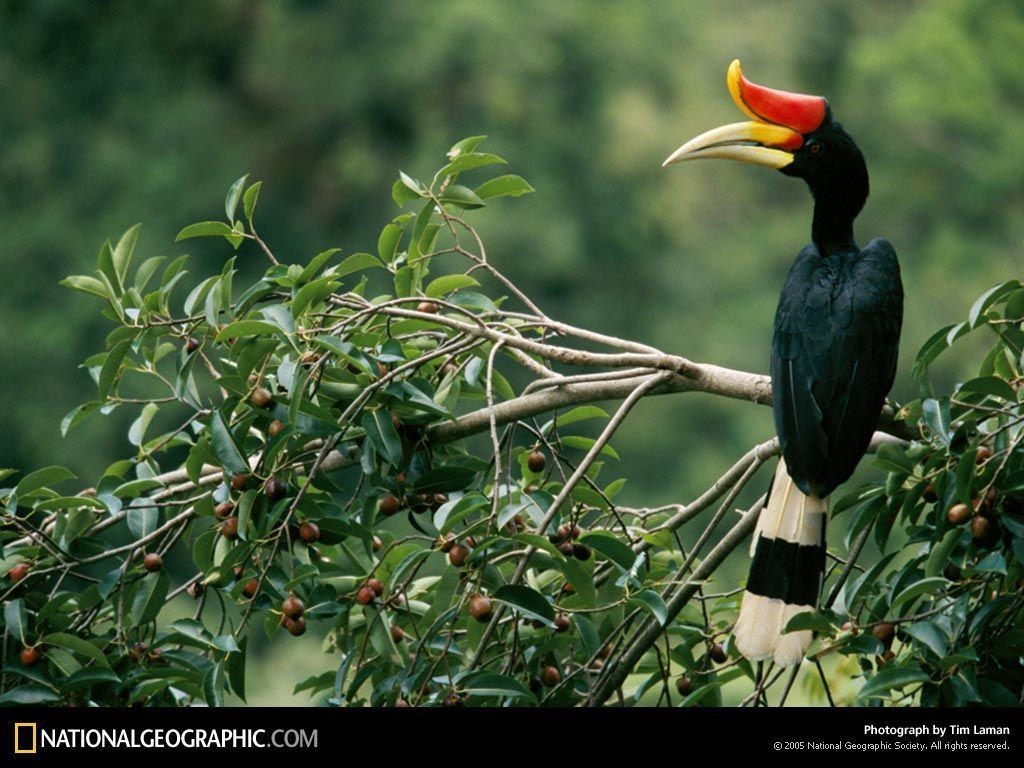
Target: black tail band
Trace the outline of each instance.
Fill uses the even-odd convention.
[[[824,546],[802,545],[782,539],[771,539],[762,535],[757,543],[746,588],[751,593],[793,605],[816,605],[826,559],[826,552]]]

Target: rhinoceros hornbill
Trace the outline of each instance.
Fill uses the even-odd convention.
[[[886,239],[874,239],[861,249],[854,240],[853,223],[868,197],[869,185],[865,159],[853,140],[834,118],[826,98],[769,89],[746,80],[736,60],[728,70],[727,83],[734,102],[752,121],[721,126],[690,140],[671,155],[664,164],[704,158],[732,159],[774,168],[805,181],[813,198],[812,242],[800,251],[788,274],[776,312],[771,348],[771,372],[774,420],[783,453],[754,533],[751,568],[734,634],[738,650],[752,660],[773,658],[780,666],[800,662],[811,640],[811,631],[783,632],[792,616],[815,608],[824,572],[827,496],[850,476],[867,448],[895,374],[904,294],[895,250]]]

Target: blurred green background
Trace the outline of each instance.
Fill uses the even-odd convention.
[[[809,238],[810,200],[801,184],[771,171],[736,164],[698,163],[663,171],[660,161],[684,140],[707,128],[740,119],[723,82],[730,59],[739,57],[752,80],[823,95],[868,157],[873,193],[856,229],[862,242],[884,234],[899,252],[908,296],[897,399],[918,393],[909,375],[914,352],[934,328],[961,319],[982,289],[1021,273],[1024,193],[1024,82],[1018,67],[1024,44],[1024,5],[1011,0],[984,2],[648,2],[448,0],[351,2],[210,0],[202,3],[51,0],[0,1],[0,363],[6,392],[0,400],[0,466],[70,465],[87,483],[130,447],[124,437],[130,414],[94,419],[61,440],[59,417],[95,392],[79,362],[100,347],[108,326],[89,299],[56,286],[63,275],[91,271],[100,242],[144,221],[141,255],[184,253],[172,237],[186,222],[215,217],[229,183],[246,171],[265,182],[260,204],[261,232],[284,260],[298,262],[329,246],[372,251],[380,227],[396,213],[388,192],[398,168],[420,175],[436,167],[448,146],[467,134],[488,133],[489,145],[538,188],[530,197],[498,204],[476,217],[492,259],[555,318],[653,344],[697,360],[766,372],[770,327],[778,291],[791,260]],[[629,483],[622,500],[641,505],[683,500],[710,482],[746,448],[772,434],[769,409],[689,394],[642,403],[615,441]],[[220,269],[224,248],[192,249],[192,274]],[[945,386],[967,371],[968,359],[952,355],[940,372]]]

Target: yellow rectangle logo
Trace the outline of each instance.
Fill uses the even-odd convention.
[[[37,750],[37,723],[14,723],[14,754],[36,754]]]

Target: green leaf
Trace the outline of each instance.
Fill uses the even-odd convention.
[[[942,572],[962,532],[958,528],[953,528],[945,533],[942,539],[937,543],[933,545],[925,564],[924,572],[927,577],[935,577]]]
[[[73,275],[67,277],[60,281],[60,285],[97,296],[101,298],[107,298],[108,294],[104,283],[98,279],[93,277],[82,275]]]
[[[251,224],[258,201],[260,192],[262,185],[262,181],[257,181],[246,189],[243,198],[243,211],[246,218]]]
[[[76,478],[77,476],[67,469],[60,466],[51,466],[29,473],[16,486],[14,492],[16,496],[24,496],[38,489]]]
[[[394,259],[396,251],[404,230],[396,224],[388,224],[382,230],[378,240],[378,254],[381,260],[386,264],[390,264]]]
[[[361,424],[370,442],[380,457],[394,467],[400,466],[403,454],[401,439],[396,430],[390,414],[382,409],[378,409],[364,413]]]
[[[591,438],[577,435],[569,435],[561,438],[561,441],[564,446],[586,452],[596,443],[596,440]],[[600,450],[600,454],[608,456],[617,460],[620,458],[618,454],[610,444],[606,443]]]
[[[176,242],[196,237],[227,236],[232,235],[233,229],[225,223],[218,221],[205,221],[192,224],[182,229],[177,235],[175,239]]]
[[[948,402],[944,401],[940,402],[934,399],[930,398],[923,401],[922,406],[922,416],[928,426],[932,431],[943,443],[948,445],[949,441],[949,428],[950,420]]]
[[[483,207],[487,204],[470,189],[461,185],[452,185],[446,189],[439,199],[442,204],[447,204],[466,209],[474,209]]]
[[[580,541],[606,557],[620,567],[627,571],[632,568],[636,560],[636,553],[627,545],[611,534],[600,532],[592,532],[581,537]]]
[[[460,173],[466,171],[495,164],[506,164],[505,159],[490,153],[460,152],[452,161],[438,171],[435,178],[440,179],[446,176]]]
[[[485,200],[503,196],[517,197],[534,192],[534,188],[521,176],[510,174],[496,177],[480,185],[475,191],[478,197]]]
[[[154,403],[147,403],[143,408],[139,416],[133,423],[129,430],[128,437],[130,443],[135,446],[141,446],[145,440],[145,434],[153,418],[159,410],[159,406]]]
[[[151,502],[144,500],[148,506],[129,507],[126,521],[129,529],[133,536],[137,539],[141,538],[150,534],[157,529],[159,522],[159,509]]]
[[[250,471],[248,463],[230,431],[223,417],[220,412],[213,412],[210,423],[210,432],[211,444],[217,459],[221,462],[222,466],[232,474],[243,474]]]
[[[245,678],[248,636],[241,638],[238,644],[238,651],[231,654],[227,662],[228,670],[228,679],[232,690],[244,703],[246,699],[245,686]]]
[[[469,467],[457,466],[441,466],[427,471],[416,480],[413,490],[418,493],[446,493],[465,489],[473,483],[477,475],[477,471]]]
[[[858,699],[880,698],[886,696],[892,689],[900,689],[912,684],[928,680],[929,676],[916,664],[911,664],[907,666],[888,666],[873,676],[861,689],[858,693]]]
[[[995,286],[983,293],[974,303],[969,312],[969,323],[971,328],[977,327],[979,319],[986,310],[1000,299],[1004,297],[1013,291],[1021,287],[1020,281],[1016,280],[1011,280]]]
[[[631,596],[630,603],[634,603],[639,604],[648,610],[655,618],[660,626],[664,626],[667,619],[667,607],[661,595],[651,589],[645,589]]]
[[[787,633],[804,630],[811,630],[827,636],[833,636],[835,633],[835,627],[826,616],[811,610],[794,615],[789,621],[783,629],[783,633]]]
[[[883,469],[892,470],[908,475],[912,473],[914,469],[914,462],[908,458],[903,448],[897,445],[887,443],[880,446],[876,452],[873,463]]]
[[[148,623],[156,618],[166,601],[169,589],[169,577],[166,569],[153,573],[149,573],[139,581],[129,614],[131,619],[136,626]]]
[[[60,696],[57,692],[38,683],[31,683],[13,688],[0,695],[0,705],[35,705],[52,703],[59,700]]]
[[[117,343],[107,354],[101,369],[98,380],[99,398],[106,398],[112,387],[120,370],[123,361],[132,343],[131,339],[126,339]]]
[[[459,686],[468,694],[480,696],[492,696],[535,699],[533,694],[517,680],[506,675],[487,671],[476,671],[468,674],[459,681]]]
[[[258,320],[241,320],[229,324],[223,327],[216,337],[216,341],[220,342],[225,340],[238,338],[246,336],[254,336],[278,334],[283,333],[283,329],[272,323]]]
[[[97,684],[111,683],[118,684],[121,682],[121,678],[111,669],[103,667],[87,667],[79,670],[74,673],[65,681],[60,685],[63,691],[86,687]]]
[[[971,392],[995,396],[1010,403],[1016,403],[1017,395],[1007,381],[997,376],[986,376],[972,379],[959,386],[958,393]]]
[[[101,650],[94,644],[80,637],[68,633],[58,632],[45,635],[38,640],[45,645],[59,647],[68,650],[74,654],[97,662],[102,666],[109,667],[109,663]]]
[[[446,154],[448,159],[452,160],[463,154],[474,152],[476,149],[487,137],[486,135],[476,135],[464,138],[452,146]]]
[[[225,199],[225,207],[226,217],[229,222],[235,221],[235,216],[237,205],[242,194],[243,188],[248,177],[247,173],[234,182],[229,189]]]
[[[909,608],[915,599],[925,594],[932,593],[940,593],[948,587],[950,583],[947,579],[940,577],[931,577],[922,579],[906,587],[892,602],[892,611],[896,613],[902,613],[904,609]]]
[[[361,252],[352,255],[344,259],[332,272],[333,277],[340,277],[367,269],[372,268],[383,268],[383,265],[377,257],[369,253]]]
[[[22,598],[17,598],[6,602],[4,606],[4,620],[7,633],[13,638],[20,640],[23,645],[26,643],[25,631],[26,621],[26,612]]]
[[[115,247],[112,252],[111,257],[113,265],[119,280],[123,286],[139,234],[141,224],[136,224],[124,233]]]
[[[523,585],[505,585],[497,589],[492,597],[497,601],[505,603],[516,609],[524,616],[552,623],[555,615],[553,607],[543,595],[530,587]]]
[[[949,650],[947,639],[934,623],[924,621],[920,621],[904,627],[903,631],[934,652],[938,657],[942,658],[946,656]]]
[[[66,437],[69,432],[76,426],[82,422],[88,415],[102,406],[102,403],[98,401],[91,401],[75,407],[64,416],[61,422],[60,428],[62,437]]]
[[[313,279],[333,256],[341,252],[341,249],[334,247],[320,252],[310,260],[310,261],[303,269],[296,281],[297,284],[301,285],[306,283]]]
[[[441,297],[460,289],[479,286],[479,282],[470,275],[460,274],[453,274],[439,277],[429,283],[425,290],[426,296],[433,298]]]

